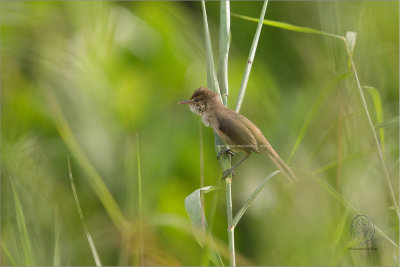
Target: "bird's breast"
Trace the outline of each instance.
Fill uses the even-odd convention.
[[[205,126],[209,127],[210,123],[209,122],[209,117],[207,113],[208,112],[203,112],[201,115],[202,122],[203,122]]]

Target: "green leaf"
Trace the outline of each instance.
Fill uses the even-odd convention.
[[[86,225],[83,215],[80,205],[76,190],[73,179],[70,161],[69,157],[68,160],[68,167],[69,175],[71,186],[73,193],[74,199],[79,215],[82,224],[92,253],[92,255],[96,264],[96,266],[102,266],[101,261],[96,249],[95,245]]]
[[[237,100],[235,111],[239,112],[243,101],[246,89],[254,59],[262,27],[266,11],[268,4],[268,0],[265,0],[264,3],[260,16],[258,20],[258,24],[256,30],[250,50],[247,62],[244,73],[239,91],[239,94]]]
[[[206,193],[219,189],[223,189],[220,187],[212,186],[208,186],[196,190],[189,195],[185,199],[185,209],[189,216],[191,223],[194,235],[197,241],[201,247],[204,247],[206,242],[210,246],[209,256],[213,263],[219,266],[223,266],[223,263],[221,257],[215,247],[215,244],[212,238],[211,234],[207,234],[206,230],[207,228],[207,222],[204,213],[204,208],[201,202],[201,192]]]
[[[1,243],[2,249],[5,254],[14,266],[18,266],[15,261],[10,252],[6,246],[3,242],[4,241],[0,241]],[[2,262],[4,265],[4,260]]]
[[[264,20],[263,22],[265,26],[266,25],[283,29],[296,32],[314,34],[329,36],[340,39],[344,40],[344,37],[326,32],[318,30],[311,28],[299,26],[283,22],[270,20]],[[256,22],[258,22],[258,20],[259,19],[246,16],[233,13],[232,12],[232,16],[246,20]]]
[[[56,213],[55,222],[55,235],[53,261],[53,266],[59,266],[61,265],[60,254],[60,240],[59,235],[60,237],[61,223],[61,218],[59,218],[58,213]]]
[[[376,121],[378,124],[383,122],[383,116],[382,103],[379,91],[376,88],[368,86],[363,86],[363,89],[366,89],[370,95],[373,101],[376,117]],[[384,130],[382,126],[381,128],[379,128],[380,141],[381,143],[383,156],[384,154]]]
[[[32,245],[28,231],[24,213],[20,200],[18,192],[15,189],[14,185],[11,182],[13,197],[14,197],[15,205],[16,218],[17,222],[18,231],[20,238],[20,242],[25,260],[25,261],[24,265],[29,266],[35,265],[33,261],[33,258]]]
[[[219,66],[218,77],[222,98],[223,104],[227,106],[227,98],[229,93],[228,84],[228,59],[230,43],[231,39],[230,38],[230,5],[229,0],[221,0],[220,5],[220,18],[219,41]]]
[[[229,230],[236,227],[237,224],[244,214],[250,205],[254,200],[255,198],[260,192],[269,180],[270,180],[279,173],[280,173],[280,170],[277,170],[268,175],[257,188],[252,194],[242,207],[237,213],[234,218],[231,225],[230,225],[228,230]]]

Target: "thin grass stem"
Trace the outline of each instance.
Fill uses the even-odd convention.
[[[228,0],[221,0],[220,5],[220,16],[219,39],[219,64],[218,79],[220,87],[222,98],[223,105],[227,105],[227,100],[229,92],[228,85],[228,59],[230,43],[230,4]]]
[[[138,190],[138,201],[139,221],[139,231],[140,245],[139,249],[140,259],[140,265],[143,266],[144,264],[144,246],[143,241],[144,241],[143,237],[143,233],[142,214],[143,214],[142,207],[143,207],[142,200],[142,187],[141,166],[140,160],[139,139],[139,135],[137,132],[136,136],[137,154],[137,160]]]
[[[69,157],[68,159],[68,169],[71,186],[72,189],[75,202],[79,215],[82,224],[91,249],[92,255],[96,264],[96,266],[102,266],[102,264],[99,256],[92,238],[89,232],[86,224],[84,218],[80,205],[78,197],[74,183],[71,166],[70,159]]]
[[[349,58],[354,75],[357,85],[358,90],[362,101],[363,108],[367,117],[368,122],[373,135],[375,144],[378,152],[379,159],[382,165],[384,172],[385,177],[390,193],[398,218],[400,219],[400,213],[395,195],[388,171],[385,163],[383,153],[381,147],[379,143],[378,138],[373,125],[364,94],[362,90],[362,87],[359,80],[358,74],[356,70],[354,61],[346,38],[343,39],[346,49],[347,54]]]
[[[224,26],[223,32],[220,35],[223,39],[220,50],[223,54],[219,56],[223,65],[219,69],[223,72],[218,76],[224,80],[224,96],[222,96],[217,78],[212,51],[212,47],[208,24],[205,2],[204,0],[201,1],[205,36],[205,42],[207,58],[207,85],[210,89],[219,94],[222,103],[227,104],[227,95],[228,89],[227,78],[228,60],[229,42],[226,38],[226,33],[231,31],[227,27],[230,25],[229,20],[229,0],[222,4],[221,12],[225,18],[221,18],[221,22]],[[222,171],[231,168],[231,159],[229,155],[223,155],[219,161]],[[229,236],[229,241],[231,265],[234,266],[234,256],[233,231]],[[217,153],[225,147],[225,145],[220,138],[214,131],[215,141],[215,149]],[[230,196],[230,201],[227,201],[227,212],[232,214],[232,206],[230,185],[226,184],[229,189],[226,194]],[[231,175],[226,179],[232,179]],[[218,205],[215,201],[212,205]],[[214,206],[211,210],[215,210]],[[209,254],[209,251],[205,252]],[[228,219],[229,221],[229,214]]]
[[[268,3],[268,0],[265,0],[264,3],[258,23],[255,35],[254,36],[251,48],[249,54],[247,63],[245,69],[239,92],[239,93],[236,105],[236,112],[239,112],[244,98],[247,85],[249,79],[250,73],[254,59],[262,27],[266,11]]]
[[[4,241],[0,241],[1,243],[2,250],[4,251],[5,255],[7,255],[8,258],[12,264],[12,265],[17,266],[19,265],[15,262],[15,261],[10,252],[6,246],[3,242]],[[3,259],[2,258],[2,263],[4,263]]]
[[[230,178],[226,178],[225,181],[226,186],[225,187],[226,192],[226,196],[227,216],[228,226],[232,224],[232,190],[231,192],[232,179]],[[230,262],[230,266],[236,266],[235,253],[234,231],[234,228],[228,230],[229,248]]]

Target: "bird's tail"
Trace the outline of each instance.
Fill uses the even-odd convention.
[[[266,149],[266,153],[274,163],[282,172],[290,181],[296,181],[297,179],[297,178],[291,169],[279,156],[274,149],[270,146]]]

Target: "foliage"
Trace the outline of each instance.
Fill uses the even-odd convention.
[[[1,260],[1,265],[95,265],[86,234],[90,233],[102,265],[198,265],[204,262],[204,252],[193,237],[190,221],[185,211],[184,198],[200,187],[198,118],[175,103],[190,96],[195,88],[206,85],[207,76],[202,7],[200,2],[154,2],[62,1],[56,2],[2,1],[0,10],[1,26]],[[398,200],[399,153],[398,144],[399,3],[394,1],[274,2],[268,4],[266,20],[285,24],[263,25],[241,112],[257,124],[283,159],[288,160],[301,180],[287,187],[281,179],[270,179],[258,193],[235,228],[236,262],[240,265],[398,265],[399,222],[388,187],[389,181]],[[229,105],[235,104],[257,24],[232,15],[230,23],[229,68]],[[233,214],[237,213],[263,180],[276,169],[262,156],[254,155],[237,170],[232,186]],[[204,205],[214,245],[225,263],[229,260],[225,203],[220,197],[215,207],[213,197],[222,189],[206,194]],[[354,246],[350,231],[352,219],[361,213],[370,217],[378,229],[370,246],[378,248],[370,251],[352,251],[347,248]],[[221,169],[215,157],[214,135],[208,127],[202,130],[204,142],[204,185],[220,186]],[[287,24],[343,36],[350,31],[358,34],[346,36],[370,117],[369,122],[342,40],[325,35],[284,30]],[[239,2],[231,1],[230,13],[257,19],[262,9],[262,2]],[[219,2],[206,2],[211,41],[218,40]],[[71,155],[74,184],[87,230],[83,227],[71,189],[67,156]],[[376,133],[388,179],[386,178],[370,126]],[[213,43],[216,53],[219,42]]]

